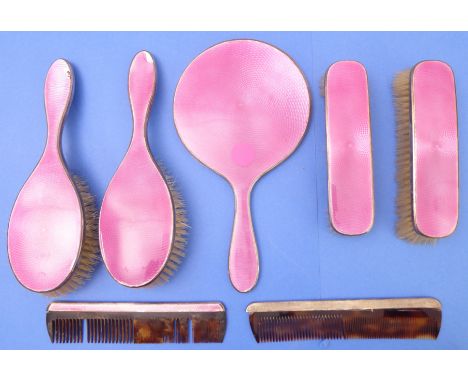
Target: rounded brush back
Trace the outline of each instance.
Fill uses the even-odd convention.
[[[128,151],[112,179],[105,194],[100,212],[99,235],[102,255],[108,270],[117,282],[130,287],[140,287],[153,282],[162,272],[169,261],[170,255],[174,248],[176,231],[175,222],[176,213],[169,187],[149,151],[146,134],[147,124],[156,85],[156,67],[152,56],[147,52],[140,52],[134,58],[129,71],[129,95],[132,109],[134,126],[133,135]]]
[[[333,227],[337,232],[347,235],[358,235],[366,233],[372,228],[374,217],[374,204],[372,154],[369,100],[366,68],[357,61],[339,61],[330,66],[325,76],[324,89],[326,118],[329,210],[330,220]]]
[[[396,226],[398,236],[412,243],[435,243],[437,239],[453,234],[458,222],[459,196],[457,102],[454,75],[449,65],[440,61],[422,61],[412,69],[399,73],[395,78],[393,87],[397,120],[397,179],[398,183],[397,206],[398,220]]]
[[[39,162],[19,193],[11,214],[8,230],[8,246],[9,260],[13,271],[19,282],[32,291],[48,293],[59,288],[70,278],[79,259],[84,231],[83,211],[78,192],[68,173],[63,161],[60,144],[62,126],[72,98],[73,82],[73,75],[71,67],[66,61],[61,59],[54,62],[48,71],[44,91],[48,130],[46,147]]]
[[[412,96],[412,139],[413,151],[414,223],[417,231],[426,236],[434,238],[441,238],[449,235],[455,230],[458,220],[458,137],[456,96],[454,75],[449,65],[439,61],[425,61],[416,65],[412,72],[411,80]]]

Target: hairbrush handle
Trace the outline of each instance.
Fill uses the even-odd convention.
[[[48,131],[48,142],[54,145],[50,147],[57,147],[56,143],[60,137],[64,119],[68,111],[73,94],[73,89],[74,81],[73,72],[70,64],[65,59],[58,59],[50,67],[46,77],[44,91],[45,106],[46,112]]]
[[[134,133],[133,137],[143,142],[146,138],[146,126],[154,95],[156,83],[156,68],[154,60],[150,53],[146,51],[140,51],[134,58],[130,67],[129,74],[129,96],[132,110],[134,126]]]
[[[257,248],[250,210],[250,192],[251,188],[234,188],[236,207],[233,232],[229,257],[229,271],[231,282],[236,289],[241,292],[248,292],[254,287],[257,281],[259,272],[259,261]]]

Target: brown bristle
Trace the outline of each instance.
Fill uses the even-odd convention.
[[[325,88],[326,78],[326,74],[322,76],[320,82],[320,95],[323,97],[325,97]]]
[[[187,241],[187,236],[189,227],[185,209],[185,205],[181,196],[175,185],[175,182],[172,176],[168,175],[167,170],[159,162],[157,165],[168,187],[173,205],[175,217],[175,229],[171,252],[167,260],[165,265],[157,277],[147,285],[148,287],[161,286],[168,282],[180,266],[185,256],[185,249]]]
[[[397,182],[398,186],[396,207],[397,209],[397,219],[396,230],[399,237],[413,243],[429,244],[437,242],[436,239],[423,235],[417,231],[414,223],[413,206],[412,174],[413,168],[412,164],[411,113],[411,70],[407,70],[395,76],[393,86],[397,125]]]
[[[99,259],[98,218],[98,213],[95,202],[94,196],[89,192],[89,188],[85,182],[77,176],[73,176],[73,181],[78,192],[80,198],[83,211],[84,225],[83,239],[78,261],[72,274],[66,282],[57,289],[45,294],[54,297],[68,293],[80,287],[85,281],[89,279]]]

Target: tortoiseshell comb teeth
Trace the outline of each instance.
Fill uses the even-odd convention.
[[[46,318],[48,332],[52,343],[70,343],[83,342],[84,337],[90,343],[185,343],[192,342],[196,343],[223,342],[226,326],[226,315],[224,305],[218,302],[188,303],[134,303],[112,302],[56,302],[49,305]],[[85,328],[87,333],[85,337]]]
[[[251,328],[257,342],[272,342],[287,341],[333,339],[436,339],[440,330],[442,313],[440,303],[432,298],[410,298],[408,299],[379,299],[355,300],[303,301],[268,302],[250,304],[247,308]]]

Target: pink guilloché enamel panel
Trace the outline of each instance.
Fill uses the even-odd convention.
[[[412,72],[411,81],[412,110],[413,178],[413,205],[414,221],[417,231],[429,237],[438,238],[448,236],[455,230],[458,220],[458,136],[456,94],[454,76],[452,70],[446,63],[438,61],[423,61],[415,66]]]
[[[129,75],[129,94],[133,116],[133,135],[128,151],[112,179],[105,194],[100,212],[99,235],[102,256],[106,266],[114,279],[125,286],[134,287],[144,286],[155,280],[165,266],[171,252],[175,227],[175,219],[173,206],[169,189],[148,148],[146,133],[147,123],[156,86],[156,65],[150,53],[143,51],[136,55],[131,65]]]
[[[253,186],[260,177],[286,159],[296,148],[306,132],[311,105],[306,81],[300,70],[290,57],[275,47],[262,42],[251,40],[233,40],[218,44],[206,50],[193,60],[183,73],[176,90],[174,101],[174,119],[179,136],[190,152],[203,163],[222,176],[230,183],[234,191],[236,210],[229,257],[229,271],[231,282],[238,291],[247,292],[255,286],[259,272],[259,260],[250,209],[250,196]]]
[[[334,229],[340,233],[348,235],[358,235],[368,232],[373,225],[374,213],[372,154],[368,88],[366,71],[363,65],[355,61],[341,61],[332,65],[327,71],[325,81],[326,126],[327,138],[328,173],[328,192],[330,220]]]
[[[73,73],[70,64],[60,58],[51,65],[46,78],[44,91],[48,130],[46,147],[35,169],[20,191],[12,211],[8,229],[8,249],[10,264],[15,275],[21,284],[32,291],[46,293],[57,289],[69,279],[79,259],[84,227],[83,212],[78,193],[64,164],[60,147],[60,141],[63,122],[71,102],[73,91]]]

